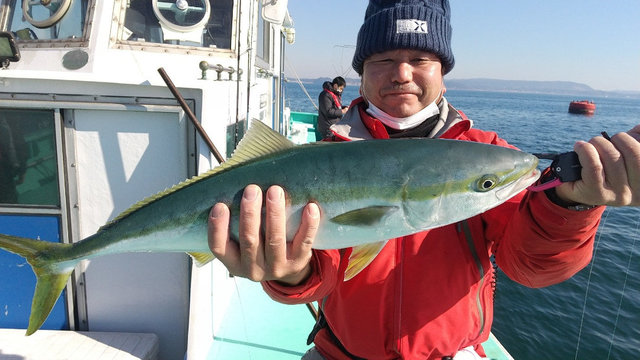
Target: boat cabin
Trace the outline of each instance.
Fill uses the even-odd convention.
[[[0,232],[47,241],[70,243],[84,239],[135,202],[219,164],[157,71],[162,67],[221,154],[229,156],[251,121],[261,121],[285,134],[283,91],[284,47],[294,39],[293,22],[283,1],[235,0],[0,0],[0,217]],[[158,337],[160,359],[203,358],[216,355],[212,349],[217,337],[234,338],[219,332],[239,291],[218,262],[196,270],[186,254],[131,254],[106,256],[78,267],[42,329],[102,332],[155,333]],[[25,329],[28,322],[35,278],[23,258],[0,250],[0,328]]]

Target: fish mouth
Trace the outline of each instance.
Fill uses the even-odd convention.
[[[507,200],[516,195],[537,181],[541,173],[538,169],[534,167],[533,169],[523,176],[504,186],[503,188],[496,191],[495,195],[499,200],[503,202]]]

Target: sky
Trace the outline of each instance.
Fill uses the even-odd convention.
[[[640,0],[511,0],[450,0],[453,27],[452,46],[456,62],[453,70],[445,77],[454,79],[487,78],[513,80],[568,81],[582,83],[599,90],[625,90],[640,91]],[[289,11],[294,21],[296,42],[286,47],[287,77],[313,78],[320,77],[332,78],[336,76],[358,77],[350,67],[358,32],[362,23],[368,0],[289,0]]]

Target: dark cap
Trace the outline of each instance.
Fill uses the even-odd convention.
[[[454,59],[451,47],[451,39],[452,29],[450,23],[450,9],[448,0],[370,0],[365,15],[365,19],[358,34],[357,43],[352,65],[358,74],[362,74],[364,60],[374,54],[390,50],[401,49],[415,49],[434,53],[438,56],[442,64],[445,75],[454,67]]]

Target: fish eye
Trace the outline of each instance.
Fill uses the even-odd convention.
[[[491,174],[487,174],[482,176],[477,180],[475,185],[477,191],[481,192],[485,192],[490,190],[494,188],[498,183],[498,179],[497,176]]]

